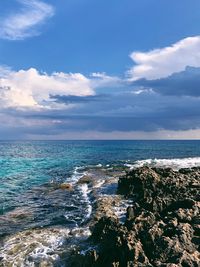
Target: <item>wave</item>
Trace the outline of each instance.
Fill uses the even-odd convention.
[[[82,197],[82,198],[80,201],[82,202],[86,209],[86,213],[83,220],[82,219],[82,223],[86,220],[90,218],[92,211],[92,207],[91,202],[89,196],[89,195],[91,191],[88,186],[87,184],[79,184],[78,186],[78,190]],[[75,168],[72,175],[68,180],[73,186],[77,185],[78,180],[85,176],[88,175],[88,172],[86,171],[84,166],[78,166],[80,167],[75,167]],[[68,215],[65,215],[66,219],[67,218],[66,216]]]
[[[91,233],[88,227],[82,228],[75,228],[71,230],[66,228],[57,228],[35,229],[23,231],[11,236],[7,237],[3,244],[1,248],[0,257],[2,257],[1,266],[25,266],[29,267],[38,266],[63,266],[62,261],[63,253],[65,253],[65,257],[68,250],[70,252],[71,247],[66,247],[66,244],[71,244],[72,246],[75,242],[74,239],[79,244],[81,240],[85,240],[89,237]]]
[[[80,192],[82,193],[83,200],[83,204],[86,205],[86,212],[85,217],[83,221],[84,223],[85,219],[86,219],[86,220],[90,218],[92,211],[92,207],[91,202],[89,198],[89,196],[88,196],[91,191],[91,189],[90,191],[87,184],[82,184],[84,185],[79,185]]]
[[[145,166],[156,167],[166,168],[169,167],[175,170],[178,170],[182,168],[186,168],[199,167],[200,165],[200,157],[190,157],[188,158],[182,158],[164,159],[156,159],[158,158],[152,159],[141,160],[135,161],[132,165],[131,163],[127,163],[124,165],[131,168],[129,169],[133,169],[133,168]]]

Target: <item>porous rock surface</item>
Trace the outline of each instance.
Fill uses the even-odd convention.
[[[184,169],[177,171],[170,169],[161,169],[157,168],[141,167],[128,172],[125,176],[120,178],[118,184],[118,193],[123,195],[133,200],[133,205],[127,208],[127,214],[125,224],[120,223],[116,217],[108,216],[104,216],[100,218],[93,228],[91,237],[88,244],[92,247],[83,253],[79,252],[72,258],[72,266],[87,267],[165,267],[200,267],[200,174],[200,168]]]

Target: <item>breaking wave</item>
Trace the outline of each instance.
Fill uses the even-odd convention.
[[[165,168],[169,167],[175,170],[178,170],[182,168],[186,168],[199,167],[200,165],[200,157],[192,157],[194,158],[188,157],[190,158],[182,158],[164,159],[151,159],[141,160],[135,161],[133,164],[129,163],[124,164],[128,167],[132,168],[145,166],[156,167],[160,167]]]

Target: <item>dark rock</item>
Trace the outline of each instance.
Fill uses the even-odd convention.
[[[200,254],[199,250],[200,246],[200,190],[200,183],[199,179],[200,175],[200,168],[183,169],[176,171],[169,169],[153,168],[143,167],[132,170],[123,177],[119,178],[118,187],[118,193],[125,195],[133,200],[133,205],[127,208],[126,222],[122,225],[116,217],[111,217],[105,216],[99,219],[94,226],[92,235],[89,241],[97,248],[89,250],[84,256],[79,256],[79,265],[73,265],[74,267],[78,266],[87,267],[140,267],[154,266],[157,267],[200,267]]]
[[[136,217],[135,216],[134,208],[129,206],[127,209],[127,212],[126,217],[128,221],[131,220],[132,220]]]
[[[88,184],[92,182],[93,180],[91,176],[85,175],[83,176],[79,179],[77,183],[80,184],[84,184],[84,183]]]
[[[189,208],[194,205],[194,200],[198,201],[200,191],[198,190],[197,185],[199,185],[199,168],[196,174],[197,170],[189,169],[187,175],[174,171],[170,169],[153,169],[146,167],[141,167],[143,168],[134,169],[124,177],[120,177],[118,185],[118,192],[132,198],[138,202],[141,207],[151,211],[159,213],[164,211],[170,208],[170,204],[172,209],[185,208]],[[196,187],[191,187],[191,182],[196,184]]]

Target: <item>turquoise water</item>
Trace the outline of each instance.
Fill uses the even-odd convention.
[[[185,167],[200,166],[200,141],[47,141],[36,141],[16,142],[0,142],[0,266],[41,266],[42,262],[47,266],[68,266],[65,254],[90,235],[89,226],[92,213],[95,209],[95,203],[101,196],[116,198],[117,180],[120,175],[130,168],[145,165],[178,168]],[[115,215],[122,219],[126,217],[127,200],[121,199],[118,204],[115,200]],[[81,184],[79,179],[85,175],[93,179],[89,184]],[[71,184],[73,190],[64,190],[60,187],[63,182]]]
[[[47,206],[48,200],[41,199],[42,189],[46,192],[48,185],[54,182],[60,183],[66,181],[70,182],[73,176],[76,167],[87,166],[94,166],[101,163],[103,166],[115,164],[119,165],[123,165],[128,162],[133,163],[138,160],[151,159],[168,159],[179,158],[200,157],[200,141],[36,141],[16,142],[0,142],[0,214],[3,215],[19,207],[27,208],[30,206],[38,211],[39,206],[43,203]],[[77,196],[68,194],[66,198],[75,199]],[[41,217],[49,212],[49,210],[41,213]],[[5,225],[4,230],[8,228],[10,225]],[[32,223],[38,221],[35,217]],[[52,217],[53,210],[50,214]]]

